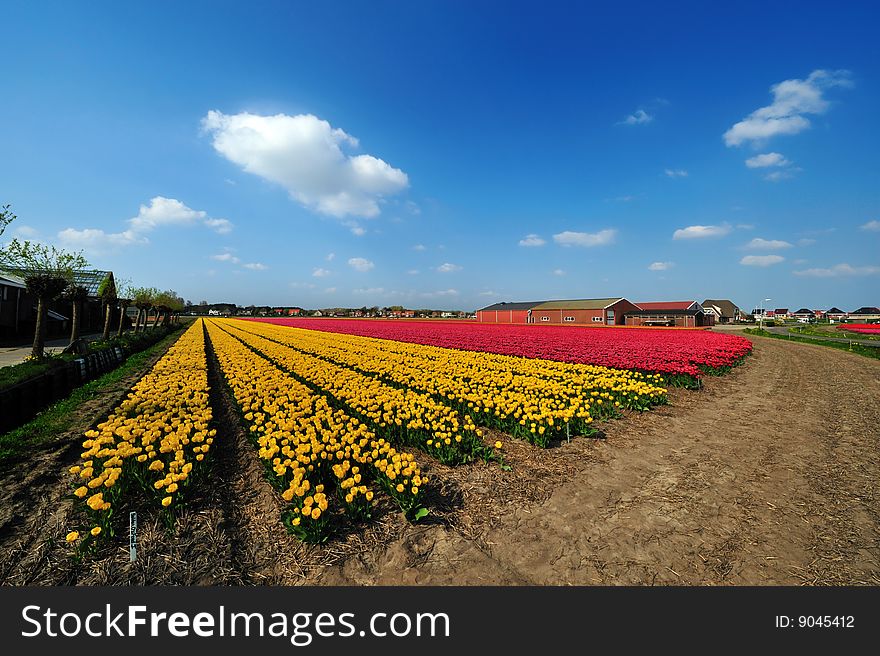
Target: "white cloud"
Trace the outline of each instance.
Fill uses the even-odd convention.
[[[816,239],[808,238],[803,238],[799,240],[798,239],[797,245],[801,247],[804,247],[812,245],[816,243],[817,241]]]
[[[441,273],[448,273],[460,271],[462,268],[461,266],[447,262],[437,267],[437,271]]]
[[[880,266],[868,266],[854,267],[846,263],[842,263],[829,268],[815,268],[794,272],[795,275],[809,277],[818,277],[822,278],[833,277],[867,276],[880,274]]]
[[[22,239],[29,240],[34,240],[39,238],[40,232],[36,229],[30,226],[24,225],[16,226],[12,231],[13,235]]]
[[[335,253],[332,252],[328,254],[325,259],[329,262],[333,261],[335,257]]]
[[[218,219],[206,218],[204,224],[219,234],[227,234],[232,231],[233,225],[231,221],[222,218]]]
[[[324,293],[331,294],[335,293],[337,290],[337,288],[335,287],[329,287],[324,290]]]
[[[421,215],[421,209],[418,204],[412,201],[408,200],[404,203],[404,207],[407,212],[414,216]]]
[[[332,271],[322,268],[315,268],[311,276],[320,278],[321,277],[326,277],[331,275]]]
[[[459,291],[455,289],[450,289],[434,291],[435,292],[426,292],[421,294],[422,297],[430,298],[437,297],[451,297],[459,295]]]
[[[358,147],[358,139],[311,114],[262,116],[245,112],[231,115],[211,110],[202,121],[202,129],[211,135],[213,146],[217,152],[246,171],[281,185],[301,204],[320,213],[337,217],[353,216],[372,217],[380,213],[379,205],[383,197],[401,192],[410,185],[406,173],[369,154],[351,155],[346,150]]]
[[[719,225],[696,225],[676,230],[673,235],[673,239],[677,240],[686,239],[709,238],[725,236],[731,232],[731,228],[727,223]]]
[[[787,169],[774,171],[764,176],[765,181],[777,182],[793,178],[795,172],[803,170],[799,168],[791,168]]]
[[[880,221],[876,220],[872,220],[860,226],[861,230],[877,232],[880,232]]]
[[[417,269],[411,269],[407,271],[407,275],[417,275],[421,272]]]
[[[425,251],[426,247],[422,244],[417,244],[413,246],[413,250],[418,251]]]
[[[825,91],[836,86],[845,87],[852,86],[849,72],[844,70],[828,71],[819,69],[812,72],[806,80],[794,79],[783,81],[771,87],[773,102],[769,105],[758,109],[726,131],[723,136],[726,146],[738,146],[745,142],[760,143],[776,135],[791,135],[796,134],[808,128],[811,124],[804,114],[821,114],[828,110],[829,102],[822,97]]]
[[[640,108],[633,113],[627,116],[617,124],[630,125],[637,125],[650,123],[655,118]]]
[[[366,234],[366,230],[356,222],[351,221],[347,221],[342,224],[349,228],[350,232],[354,235],[359,237]]]
[[[674,263],[669,261],[658,261],[651,263],[647,268],[652,271],[665,271],[669,269],[674,266]]]
[[[736,227],[737,229],[748,230],[753,230],[756,226],[752,224],[737,224]],[[738,208],[733,208],[736,209]]]
[[[121,232],[109,233],[101,229],[88,228],[80,230],[69,228],[58,232],[58,238],[65,246],[97,253],[110,251],[131,245],[150,243],[146,235],[158,228],[175,225],[186,226],[203,225],[221,234],[229,233],[234,225],[227,219],[209,217],[205,211],[193,210],[179,200],[157,196],[150,200],[149,205],[140,205],[138,215],[128,220],[129,228]]]
[[[666,176],[671,178],[682,177],[688,177],[688,171],[681,169],[671,169],[667,168],[664,172]]]
[[[537,247],[542,246],[547,242],[538,235],[533,233],[528,235],[519,241],[519,246],[530,247]]]
[[[571,246],[590,247],[606,245],[613,243],[617,233],[616,229],[604,229],[594,233],[566,231],[552,235],[556,243],[566,247]]]
[[[745,160],[745,163],[748,168],[785,167],[792,163],[779,153],[775,152],[769,152],[771,153],[760,154]]]
[[[357,271],[362,272],[366,272],[374,268],[374,263],[371,261],[361,257],[349,258],[348,262],[349,266],[350,266]]]
[[[352,293],[360,295],[380,295],[385,293],[385,289],[381,287],[372,287],[370,288],[361,288],[353,289]]]
[[[222,262],[228,262],[234,264],[238,264],[240,261],[240,259],[232,254],[232,253],[228,251],[220,254],[211,255],[210,259]]]
[[[792,244],[783,240],[768,240],[761,238],[754,238],[749,243],[744,246],[744,248],[752,250],[778,250],[792,247]]]
[[[754,266],[765,267],[777,264],[783,262],[785,258],[778,255],[747,255],[740,260],[740,264],[748,266]]]
[[[250,270],[262,271],[268,269],[268,266],[262,263],[256,262],[254,263],[247,263],[243,265],[243,267]]]
[[[565,275],[565,271],[561,269],[557,268],[552,271],[553,275],[559,276],[563,276]]]
[[[496,297],[501,295],[493,291],[488,290],[479,293],[478,296],[485,297]]]

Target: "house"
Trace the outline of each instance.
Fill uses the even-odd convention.
[[[774,310],[774,317],[784,319],[790,317],[789,310],[788,308],[778,308]]]
[[[815,320],[815,315],[813,311],[807,308],[802,308],[791,314],[792,317],[803,323],[810,322]]]
[[[846,318],[847,314],[835,306],[831,308],[825,312],[825,316],[828,320],[833,321],[840,321]]]
[[[702,306],[695,301],[679,301],[675,302],[636,302],[639,310],[627,312],[625,316],[625,325],[642,326],[662,326],[697,327],[714,325],[714,315],[707,315]]]
[[[635,304],[622,297],[610,297],[595,299],[580,299],[530,302],[502,302],[488,306],[477,311],[477,320],[484,323],[543,324],[610,325],[623,324],[625,313],[640,310]]]
[[[732,301],[725,299],[707,299],[702,304],[703,309],[707,315],[714,315],[716,323],[729,323],[742,320],[743,315],[739,307],[735,305]]]
[[[880,308],[869,306],[863,306],[854,311],[849,313],[848,318],[850,320],[863,322],[880,320]]]

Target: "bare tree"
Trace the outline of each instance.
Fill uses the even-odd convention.
[[[72,344],[79,339],[79,337],[82,309],[82,305],[88,296],[88,291],[85,287],[74,284],[68,285],[64,292],[64,297],[71,302],[72,307],[71,322],[71,330],[70,343]]]

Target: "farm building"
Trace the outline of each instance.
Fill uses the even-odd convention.
[[[742,313],[739,307],[735,305],[732,301],[725,299],[716,300],[708,299],[702,303],[705,313],[714,315],[714,319],[716,323],[729,323],[742,320]]]
[[[702,306],[695,301],[679,301],[677,302],[642,302],[636,303],[640,310],[627,312],[625,316],[625,324],[636,326],[664,326],[697,327],[714,325],[714,315],[707,315]]]
[[[815,319],[815,315],[813,311],[807,308],[802,308],[791,314],[792,317],[801,321],[809,321]]]
[[[624,323],[624,315],[630,312],[639,310],[638,306],[622,297],[612,298],[560,300],[552,301],[520,302],[513,303],[503,302],[488,306],[477,311],[477,320],[482,323],[545,324],[617,325]]]
[[[830,320],[839,321],[846,318],[847,314],[835,306],[831,308],[825,312],[825,317]]]

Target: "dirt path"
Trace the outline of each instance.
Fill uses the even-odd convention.
[[[432,513],[425,523],[410,526],[390,504],[378,507],[375,522],[321,546],[304,545],[288,534],[280,523],[281,500],[262,475],[262,467],[222,388],[217,368],[211,367],[212,405],[220,427],[213,466],[172,533],[146,520],[142,529],[138,563],[130,566],[125,547],[110,547],[83,563],[72,562],[62,540],[69,504],[61,499],[67,484],[57,478],[69,453],[63,449],[35,461],[23,480],[3,480],[3,494],[15,503],[15,516],[0,522],[0,583],[82,583],[273,584],[880,584],[880,453],[880,362],[824,347],[757,338],[753,357],[729,376],[707,379],[704,391],[671,390],[671,405],[603,425],[607,440],[576,439],[545,451],[501,435],[511,472],[481,462],[453,469],[419,456],[433,478]]]
[[[725,378],[709,379],[702,394],[674,390],[671,406],[608,426],[608,441],[576,441],[556,451],[583,451],[582,466],[543,501],[515,506],[485,527],[476,539],[443,528],[413,529],[383,551],[326,571],[319,580],[329,583],[508,584],[880,584],[880,502],[877,487],[880,476],[880,362],[822,347],[758,339],[750,362]]]

